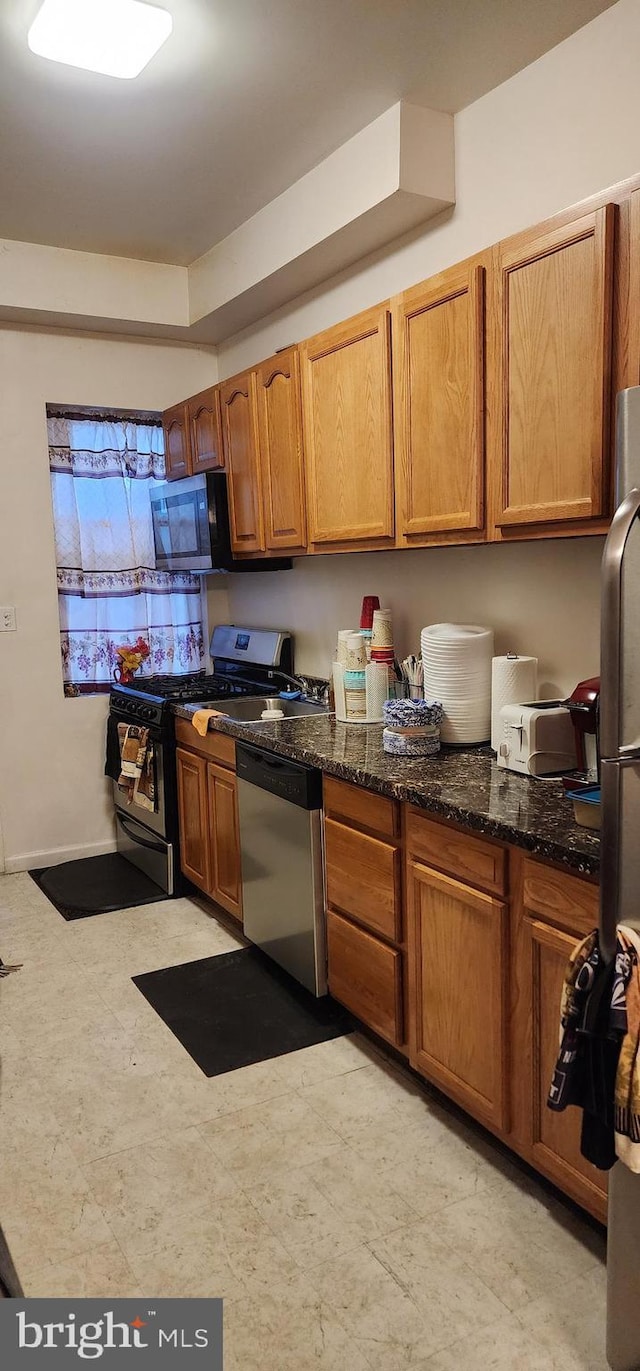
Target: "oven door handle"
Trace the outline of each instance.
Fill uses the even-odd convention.
[[[127,834],[136,844],[159,853],[164,853],[166,850],[165,845],[153,842],[141,836],[136,832],[132,832],[127,817],[118,810],[116,810],[116,819]]]

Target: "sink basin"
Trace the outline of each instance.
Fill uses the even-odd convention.
[[[237,722],[260,722],[263,711],[269,709],[281,710],[285,718],[292,718],[313,715],[322,715],[329,712],[325,706],[302,700],[288,700],[275,697],[248,696],[236,698],[210,701],[204,707],[215,709]]]

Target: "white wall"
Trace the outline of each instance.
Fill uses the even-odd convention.
[[[637,71],[640,48],[640,5],[637,0],[622,0],[529,67],[455,116],[456,207],[393,247],[385,249],[219,346],[220,377],[225,377],[271,354],[275,349],[301,339],[423,279],[457,261],[640,170],[640,82]]]
[[[249,578],[229,577],[232,621],[287,628],[295,633],[296,668],[327,678],[335,653],[337,627],[358,627],[363,594],[376,594],[393,612],[396,654],[419,653],[420,631],[428,623],[452,620],[493,626],[497,653],[512,651],[539,656],[540,692],[548,697],[569,693],[579,680],[598,674],[599,566],[603,540],[586,538],[527,544],[518,549],[501,545],[312,557],[296,561],[292,572],[261,573]],[[518,561],[518,575],[513,574],[514,553]]]
[[[542,58],[455,117],[457,205],[452,213],[293,303],[219,348],[220,376],[225,376],[425,278],[472,253],[640,170],[640,83],[636,66],[640,45],[640,6],[636,0],[623,0]],[[252,578],[249,584],[230,578],[231,617],[298,628],[297,661],[301,670],[325,672],[335,630],[345,622],[345,602],[356,612],[360,592],[382,589],[392,602],[399,623],[402,650],[422,623],[441,618],[492,623],[499,629],[499,649],[514,645],[540,654],[546,678],[567,688],[598,667],[598,570],[602,544],[596,539],[501,548],[432,549],[426,552],[383,553],[299,561],[288,575]]]
[[[2,431],[0,450],[0,603],[17,606],[17,633],[0,634],[0,823],[7,870],[108,850],[113,844],[112,808],[103,774],[106,697],[63,698],[45,407],[47,402],[159,410],[217,380],[216,358],[210,350],[61,333],[0,329],[0,408]]]

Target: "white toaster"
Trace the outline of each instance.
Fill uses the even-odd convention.
[[[500,710],[501,734],[497,754],[498,765],[526,775],[537,776],[571,770],[577,767],[574,731],[570,712],[561,701],[552,700],[520,704],[507,704]]]

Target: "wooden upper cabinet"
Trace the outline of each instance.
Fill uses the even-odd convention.
[[[483,1122],[505,1131],[508,1126],[507,1072],[508,1068],[508,950],[508,909],[504,903],[413,861],[409,866],[408,960],[410,983],[410,1063]]]
[[[266,548],[270,550],[305,550],[307,541],[303,460],[302,419],[299,358],[297,348],[291,347],[258,366],[255,371],[260,462],[261,466]]]
[[[484,520],[484,413],[485,409],[484,330],[485,266],[474,263],[455,267],[397,297],[393,306],[394,406],[397,542],[402,546],[415,545],[430,535],[483,529]]]
[[[221,468],[224,464],[219,397],[217,387],[212,387],[163,412],[166,476],[167,480],[178,480],[196,473]]]
[[[256,381],[254,372],[248,372],[227,380],[219,386],[222,418],[223,446],[228,477],[231,541],[233,551],[238,554],[265,551],[265,545],[261,490],[257,422]]]
[[[309,539],[316,551],[331,551],[331,545],[356,544],[390,545],[394,536],[390,331],[390,313],[386,303],[305,341],[300,347],[303,399],[303,421],[306,462]]]
[[[495,460],[498,485],[494,520],[499,529],[563,521],[592,520],[606,514],[611,380],[612,261],[615,208],[611,203],[568,224],[537,236],[534,231],[495,248],[495,305],[490,363],[496,377]]]
[[[191,473],[191,459],[189,421],[186,402],[182,402],[162,412],[165,456],[166,480],[182,479]]]
[[[217,387],[212,387],[190,398],[187,402],[191,456],[191,469],[193,474],[223,468],[224,461],[219,391]]]

